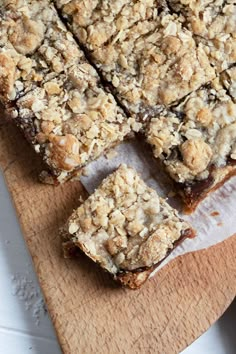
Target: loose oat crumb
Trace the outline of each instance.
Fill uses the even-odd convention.
[[[114,158],[118,155],[118,152],[116,150],[113,149],[109,150],[107,153],[106,151],[105,157],[109,160],[113,159]]]
[[[176,195],[176,191],[172,191],[172,190],[168,193],[168,197],[171,198],[175,197]]]
[[[221,214],[217,211],[214,211],[209,214],[214,217],[215,217],[220,215]]]
[[[82,203],[83,203],[85,199],[81,196],[83,195],[80,195],[79,198],[79,202]]]
[[[90,172],[89,171],[89,167],[84,167],[82,170],[82,175],[86,177],[88,177]]]

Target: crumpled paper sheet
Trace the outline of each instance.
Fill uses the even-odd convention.
[[[178,256],[186,253],[207,248],[220,242],[232,236],[236,231],[236,177],[232,177],[224,186],[212,193],[202,202],[194,213],[190,215],[182,215],[180,212],[181,217],[187,220],[197,232],[197,236],[193,239],[187,239],[172,252],[161,264],[155,271],[155,273],[168,262]],[[135,168],[149,186],[153,188],[173,206],[180,210],[180,200],[176,197],[167,198],[173,189],[171,185],[170,180],[156,160],[155,160],[147,147],[143,142],[136,139],[136,140],[123,143],[114,149],[116,154],[113,158],[101,157],[97,160],[89,164],[85,171],[85,175],[81,177],[81,182],[90,194],[98,187],[101,182],[107,175],[111,173],[122,163],[124,163]]]

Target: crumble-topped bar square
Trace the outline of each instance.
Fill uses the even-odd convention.
[[[215,1],[209,0],[200,1],[192,0],[168,0],[169,6],[175,11],[182,14],[185,19],[185,24],[194,35],[197,42],[203,45],[211,63],[216,69],[218,73],[226,69],[232,64],[236,62],[236,4],[235,0],[219,0]]]
[[[96,71],[87,61],[83,52],[73,38],[72,34],[67,30],[61,21],[53,5],[48,1],[31,1],[21,0],[11,1],[5,0],[0,6],[0,18],[1,22],[0,35],[0,83],[0,100],[9,110],[17,125],[21,127],[24,134],[34,147],[36,152],[40,153],[48,166],[51,174],[43,173],[44,182],[56,183],[63,182],[77,173],[81,168],[111,147],[120,142],[131,133],[131,125],[135,131],[141,127],[131,118],[127,118],[122,110],[117,105],[114,97],[103,89]]]
[[[188,210],[194,210],[198,203],[211,191],[222,185],[224,181],[236,173],[236,105],[231,96],[227,92],[222,83],[224,80],[230,87],[235,87],[235,69],[227,70],[227,81],[225,72],[218,78],[214,79],[211,83],[191,94],[168,112],[164,112],[160,118],[152,120],[146,132],[147,142],[152,145],[155,157],[162,158],[169,174],[176,183],[177,189],[183,197],[185,203]],[[231,70],[232,71],[231,82],[229,79]]]
[[[38,1],[14,0],[16,1],[3,0],[0,5],[0,101],[4,106],[11,101],[14,101],[35,87],[40,85],[63,73],[67,73],[67,71],[71,66],[84,60],[83,53],[79,49],[73,38],[71,33],[67,31],[65,27],[60,20],[55,9],[47,0]]]
[[[47,182],[63,182],[71,177],[79,171],[89,162],[97,158],[111,147],[124,140],[125,137],[131,133],[131,125],[133,130],[140,128],[133,118],[127,118],[122,110],[118,107],[114,98],[111,94],[107,93],[100,87],[98,75],[91,65],[85,62],[70,68],[68,73],[45,83],[42,87],[33,90],[17,101],[18,116],[15,118],[16,122],[21,128],[28,139],[33,144],[35,151],[42,154],[44,160],[50,169],[53,179],[48,179]]]
[[[106,178],[98,188],[72,215],[61,232],[64,242],[65,257],[73,254],[76,248],[80,249],[90,258],[107,271],[122,284],[134,289],[139,287],[144,283],[155,268],[181,240],[187,237],[192,237],[196,235],[187,222],[181,220],[174,209],[170,207],[166,201],[157,195],[156,191],[148,187],[138,175],[135,170],[122,164],[117,170]]]
[[[215,77],[215,73],[201,44],[197,45],[190,31],[184,27],[178,15],[171,15],[163,1],[145,0],[133,1],[84,1],[80,0],[64,1],[58,0],[56,2],[65,19],[70,25],[72,31],[78,39],[85,47],[94,62],[107,81],[111,84],[112,90],[130,113],[138,113],[141,119],[158,115],[160,104],[168,105],[178,100]]]

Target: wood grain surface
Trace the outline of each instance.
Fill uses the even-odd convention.
[[[0,163],[17,211],[25,239],[29,248],[45,299],[62,348],[65,354],[92,353],[154,353],[167,354],[178,353],[204,332],[226,309],[235,297],[236,291],[236,235],[210,249],[188,254],[177,258],[165,267],[140,290],[134,291],[119,288],[114,282],[83,255],[76,260],[64,260],[62,255],[58,229],[64,222],[78,204],[79,195],[86,195],[79,182],[72,182],[60,187],[43,185],[38,182],[37,175],[41,168],[40,162],[15,127],[1,122],[0,127]]]

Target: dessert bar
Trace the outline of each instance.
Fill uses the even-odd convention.
[[[183,197],[185,203],[188,210],[192,211],[203,198],[211,191],[222,185],[224,181],[236,173],[236,105],[233,98],[228,92],[234,92],[235,88],[235,68],[232,68],[197,91],[190,94],[170,111],[164,111],[160,117],[152,119],[146,131],[147,142],[152,145],[155,157],[162,158],[167,171],[176,183],[177,189]]]
[[[117,105],[113,96],[100,88],[96,71],[88,63],[84,62],[71,68],[67,75],[63,75],[50,81],[28,93],[17,101],[17,107],[18,115],[16,119],[17,123],[21,128],[34,147],[35,151],[42,154],[43,158],[51,172],[51,176],[44,173],[42,176],[45,182],[52,183],[61,183],[79,173],[82,167],[92,160],[97,158],[119,142],[123,141],[125,137],[131,134],[131,129],[140,128],[133,118],[127,118],[122,111]]]
[[[61,232],[66,257],[73,255],[77,248],[81,249],[86,255],[112,275],[120,283],[133,289],[138,288],[146,281],[152,272],[179,242],[188,237],[194,237],[195,233],[188,223],[180,219],[175,210],[169,206],[167,202],[157,195],[156,191],[148,187],[138,175],[135,170],[122,164],[117,170],[106,178],[98,188],[72,215]]]
[[[137,114],[141,120],[145,120],[149,117],[154,117],[158,115],[160,105],[168,105],[180,99],[215,77],[215,71],[212,67],[202,44],[196,44],[192,34],[187,28],[183,26],[181,18],[176,14],[171,14],[165,2],[152,0],[107,1],[74,0],[70,1],[57,0],[56,4],[74,34],[83,45],[88,54],[110,86],[112,91],[127,109],[130,114]]]
[[[61,21],[53,5],[46,1],[28,1],[24,0],[10,1],[6,0],[1,3],[0,12],[1,23],[0,38],[1,43],[0,56],[0,99],[2,103],[10,112],[14,121],[22,130],[26,137],[34,147],[35,151],[41,154],[50,172],[44,171],[41,177],[48,183],[56,183],[63,182],[75,175],[90,161],[98,157],[108,149],[124,139],[133,130],[140,128],[140,124],[135,123],[134,118],[127,118],[121,108],[118,107],[114,98],[110,93],[105,92],[100,83],[99,76],[93,67],[87,62],[81,49]]]
[[[60,20],[54,7],[46,0],[38,1],[31,1],[19,0],[15,1],[3,0],[0,5],[0,103],[5,106],[10,106],[13,116],[15,113],[14,108],[15,100],[34,88],[42,85],[48,81],[62,73],[66,73],[71,66],[84,60],[83,53],[79,49],[70,32],[68,32]]]

